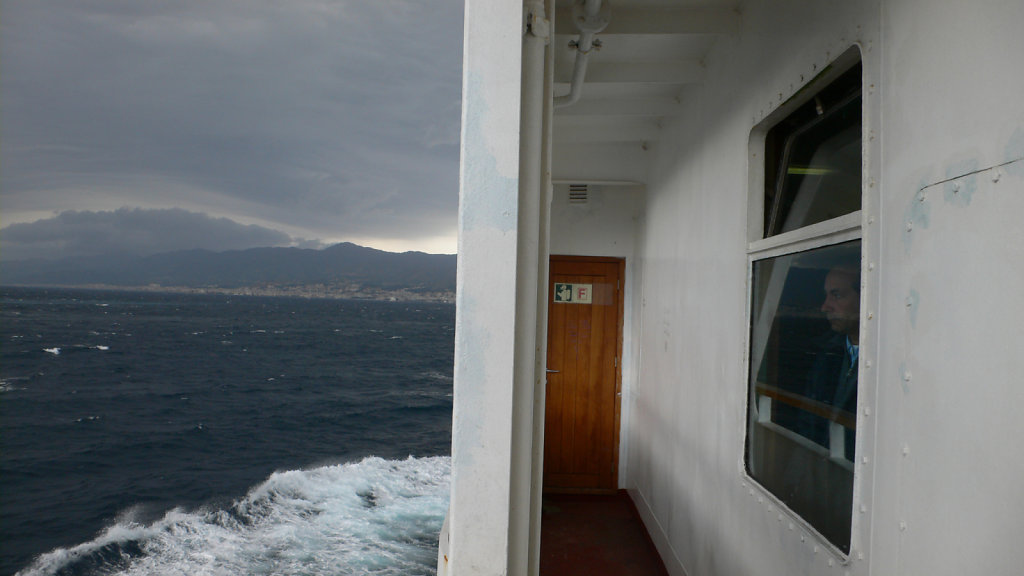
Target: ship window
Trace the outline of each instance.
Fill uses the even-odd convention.
[[[848,552],[852,503],[853,465],[858,373],[860,281],[860,240],[753,262],[753,302],[751,322],[751,393],[747,472],[835,544]]]
[[[861,71],[859,63],[773,127],[766,136],[764,238],[861,210]]]
[[[860,63],[854,63],[841,73],[764,131],[764,229],[750,243],[750,287],[748,413],[745,466],[748,474],[845,554],[850,550],[860,335],[861,261],[860,219],[862,138],[861,133]]]

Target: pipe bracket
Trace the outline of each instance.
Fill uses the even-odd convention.
[[[536,1],[534,2],[528,2],[524,7],[524,35],[528,34],[538,38],[543,38],[546,43],[550,40],[551,34],[551,26],[550,22],[545,16],[543,2]]]
[[[610,9],[608,3],[596,3],[592,0],[589,2],[576,2],[573,7],[573,20],[576,27],[581,33],[586,33],[595,34],[604,30],[608,25],[610,21]],[[595,4],[599,5],[596,11],[592,8]]]

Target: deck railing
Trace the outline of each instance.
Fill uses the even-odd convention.
[[[786,436],[808,449],[822,450],[821,446],[796,432],[775,423],[772,419],[772,403],[778,402],[825,419],[829,421],[829,440],[827,448],[828,456],[838,463],[852,469],[852,455],[846,456],[846,430],[856,430],[856,414],[816,400],[760,382],[755,387],[757,398],[757,424],[764,426],[770,424],[776,432]]]

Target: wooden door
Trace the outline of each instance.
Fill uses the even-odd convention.
[[[611,492],[617,489],[619,421],[621,379],[620,374],[623,259],[553,256],[550,261],[546,404],[545,421],[544,490],[566,492]]]

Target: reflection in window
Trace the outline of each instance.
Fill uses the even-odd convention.
[[[836,80],[770,130],[766,136],[765,211],[765,238],[861,210],[861,71],[859,63]]]
[[[753,266],[748,437],[746,467],[750,475],[844,551],[849,551],[859,350],[860,287],[860,240],[758,261]]]

